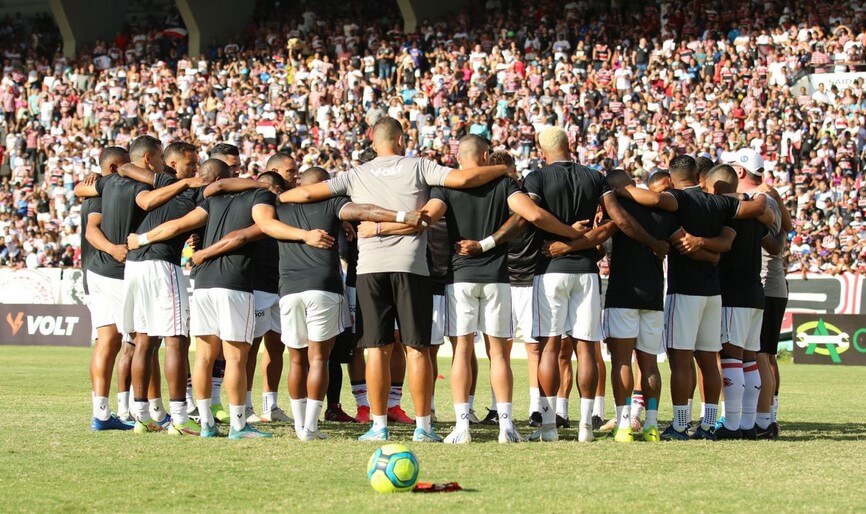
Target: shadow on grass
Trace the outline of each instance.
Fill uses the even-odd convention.
[[[782,423],[779,440],[784,441],[801,441],[816,440],[849,441],[866,440],[866,423],[827,423],[805,422]]]

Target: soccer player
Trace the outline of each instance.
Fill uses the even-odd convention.
[[[601,340],[601,312],[600,285],[595,249],[590,249],[553,259],[542,255],[536,268],[534,282],[533,336],[539,341],[539,360],[538,375],[541,397],[542,427],[530,436],[530,440],[554,441],[558,439],[555,417],[555,396],[561,384],[558,362],[562,335],[575,339],[578,357],[578,386],[581,396],[581,415],[579,427],[579,442],[592,442],[591,418],[598,377],[593,344]],[[538,143],[547,164],[544,168],[527,176],[524,187],[533,199],[563,223],[572,224],[581,220],[588,221],[594,219],[600,202],[611,218],[626,234],[652,249],[660,257],[667,253],[669,243],[652,238],[629,214],[622,210],[601,174],[571,161],[567,135],[561,128],[551,127],[538,133]],[[562,240],[559,236],[544,234],[543,239]]]
[[[84,272],[84,286],[93,327],[97,330],[97,337],[90,365],[93,410],[91,424],[92,431],[133,429],[133,423],[124,422],[110,411],[108,401],[111,379],[117,355],[121,348],[122,335],[117,329],[111,298],[103,295],[103,284],[119,274],[121,278],[127,253],[125,244],[115,244],[108,240],[100,228],[102,220],[102,199],[97,196],[85,198],[81,208],[81,259]],[[103,177],[116,173],[118,168],[129,161],[128,152],[122,148],[113,146],[104,148],[99,157],[99,165]],[[125,406],[120,392],[118,395],[118,411],[128,411],[128,391]],[[96,289],[90,284],[88,278],[99,274]],[[104,255],[98,260],[94,257],[99,254]],[[115,300],[119,291],[113,292]]]
[[[482,332],[487,344],[492,385],[497,401],[496,409],[499,416],[499,443],[510,443],[523,441],[513,425],[512,410],[513,378],[510,365],[511,303],[507,261],[508,249],[506,245],[498,246],[492,235],[509,217],[509,208],[541,229],[565,238],[578,238],[582,233],[561,222],[549,213],[540,208],[506,176],[478,187],[462,190],[436,188],[424,209],[434,222],[444,214],[446,218],[450,242],[454,244],[464,240],[479,241],[477,249],[471,256],[453,255],[450,263],[446,291],[446,332],[454,348],[451,373],[452,391],[457,424],[444,442],[456,444],[472,441],[469,430],[470,406],[468,402],[473,373],[470,369],[476,331]],[[457,156],[460,167],[473,169],[486,164],[490,146],[478,135],[463,136],[459,144]]]
[[[430,359],[432,296],[426,258],[426,233],[417,233],[407,227],[407,235],[360,239],[357,284],[357,301],[360,314],[359,345],[369,350],[366,374],[373,426],[360,440],[388,441],[387,402],[391,376],[389,369],[394,340],[394,322],[399,317],[401,338],[407,349],[407,361],[416,419],[415,441],[442,441],[433,431],[430,420],[430,401],[433,377]],[[281,200],[285,202],[307,202],[320,201],[334,196],[347,195],[356,203],[375,203],[402,213],[419,208],[428,201],[431,186],[466,188],[479,186],[506,174],[517,174],[505,165],[461,170],[453,170],[428,160],[404,157],[404,134],[399,121],[385,116],[373,126],[373,146],[377,153],[377,158],[327,182],[305,186],[283,193]]]

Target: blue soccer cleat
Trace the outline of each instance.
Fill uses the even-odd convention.
[[[118,430],[132,430],[134,426],[134,422],[126,422],[120,419],[117,415],[112,413],[108,420],[100,420],[94,417],[91,421],[91,430],[95,431]]]
[[[200,433],[200,437],[206,438],[210,438],[219,437],[219,431],[217,427],[216,423],[209,425],[202,423]]]
[[[232,440],[251,438],[272,438],[272,433],[260,431],[248,423],[240,430],[235,430],[234,428],[230,428],[228,438]]]
[[[661,441],[685,441],[689,440],[689,436],[684,429],[684,431],[678,431],[671,425],[664,430],[660,436]]]
[[[162,420],[156,422],[162,427],[163,430],[168,430],[172,425],[172,421],[171,417],[167,412],[166,415]]]
[[[361,435],[358,439],[360,441],[387,441],[390,439],[390,435],[388,427],[380,428],[382,429],[376,430],[371,427],[365,434]]]
[[[439,443],[443,442],[443,438],[437,434],[431,429],[430,431],[426,431],[420,427],[416,427],[413,436],[413,442],[426,442]],[[468,436],[468,430],[467,433]]]
[[[715,433],[711,430],[704,430],[703,426],[699,426],[691,436],[691,439],[695,440],[699,440],[716,441],[717,439]]]

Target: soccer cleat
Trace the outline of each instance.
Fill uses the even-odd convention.
[[[147,421],[146,423],[138,420],[136,420],[133,430],[133,432],[137,434],[141,434],[153,432],[158,432],[163,430],[162,426],[156,422],[152,420]]]
[[[317,430],[315,431],[309,431],[305,429],[301,429],[297,434],[299,440],[307,442],[310,441],[327,439],[326,435]]]
[[[171,425],[172,424],[172,420],[169,414],[166,414],[165,418],[164,418],[160,421],[157,422],[163,430],[167,430]]]
[[[657,427],[653,426],[642,430],[642,437],[643,441],[648,442],[660,442],[661,440],[659,432]]]
[[[738,440],[744,438],[741,429],[733,430],[728,429],[723,426],[717,429],[712,432],[712,434],[716,440]]]
[[[387,418],[389,422],[405,424],[413,424],[414,422],[405,412],[400,405],[395,405],[397,406],[392,407],[387,410]]]
[[[599,416],[595,415],[591,417],[592,429],[595,430],[599,430],[604,424],[604,420]]]
[[[390,438],[389,430],[387,426],[377,430],[371,427],[365,434],[359,436],[358,441],[388,441]],[[417,436],[417,429],[416,434]]]
[[[588,443],[593,441],[594,437],[592,427],[589,425],[581,425],[579,428],[578,441],[582,443]]]
[[[674,428],[673,425],[669,425],[660,435],[660,440],[665,441],[686,441],[690,438],[687,430],[679,431]]]
[[[501,444],[505,444],[525,442],[525,439],[513,428],[504,431],[500,431],[498,438],[498,442]]]
[[[272,433],[260,431],[253,427],[247,422],[242,429],[236,431],[234,428],[230,428],[228,438],[232,440],[250,438],[272,438]]]
[[[487,414],[483,420],[481,420],[481,424],[486,425],[493,425],[498,424],[498,413],[496,410],[486,409],[488,410]]]
[[[219,437],[219,432],[216,423],[210,425],[202,424],[200,433],[200,437],[206,438],[210,438]]]
[[[598,430],[601,432],[612,432],[617,428],[618,424],[616,419],[611,419],[604,423]]]
[[[197,407],[195,407],[190,410],[188,410],[188,414],[189,418],[197,422],[197,423],[200,422],[201,417]]]
[[[281,408],[275,407],[268,411],[264,411],[260,417],[261,422],[269,423],[270,422],[290,422],[292,421]]]
[[[772,423],[767,428],[763,429],[756,425],[755,428],[755,438],[758,440],[770,440],[775,439],[778,435],[774,432]]]
[[[196,422],[190,419],[186,423],[180,424],[176,424],[172,423],[167,432],[170,435],[190,435],[199,436],[202,430],[200,426]]]
[[[118,412],[117,416],[121,421],[129,423],[131,427],[134,423],[134,419],[129,411]]]
[[[630,428],[625,429],[619,428],[614,429],[614,441],[618,443],[630,443],[634,442],[634,437],[632,433]]]
[[[714,433],[710,430],[704,430],[703,426],[699,426],[690,437],[691,439],[696,440],[702,440],[715,441],[716,437]]]
[[[471,442],[471,437],[470,433],[468,429],[459,429],[455,428],[444,440],[444,443],[449,444],[463,444]]]
[[[261,419],[254,411],[253,407],[246,407],[245,410],[246,423],[257,423],[261,421]]]
[[[725,417],[723,416],[722,416],[718,418],[714,427],[714,430],[718,430],[724,426]]]
[[[217,423],[228,423],[230,419],[230,415],[228,411],[220,404],[215,404],[211,406],[212,415]]]
[[[757,424],[751,428],[747,429],[740,429],[742,434],[742,439],[747,440],[757,440]]]
[[[556,417],[556,425],[557,429],[562,428],[570,428],[570,420],[561,416],[557,414]]]
[[[358,406],[357,411],[355,418],[358,423],[371,423],[370,410],[370,406]]]
[[[134,422],[125,421],[115,414],[111,414],[108,420],[100,420],[94,417],[91,421],[91,430],[96,431],[119,430],[130,430],[134,428]]]
[[[547,429],[543,428],[540,428],[528,436],[527,440],[531,441],[554,442],[559,440],[558,433],[556,428],[551,428]]]
[[[642,431],[642,425],[641,421],[637,418],[632,418],[631,421],[631,430],[634,432],[638,432],[638,433]]]
[[[343,423],[356,423],[356,420],[350,416],[342,409],[341,404],[337,403],[336,404],[332,404],[326,409],[325,414],[325,420],[327,421]]]
[[[469,413],[469,420],[470,424],[480,424],[481,420],[478,418],[474,409],[471,409]]]
[[[433,430],[427,431],[417,426],[413,435],[413,441],[418,442],[439,443],[443,442],[443,438],[437,434]]]
[[[529,426],[535,428],[540,428],[542,424],[542,416],[540,412],[534,412],[530,414],[529,422]]]

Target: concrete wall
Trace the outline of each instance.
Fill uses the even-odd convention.
[[[396,0],[403,16],[404,20],[404,31],[408,33],[415,32],[418,25],[425,19],[436,19],[460,10],[464,3],[462,0]]]
[[[196,56],[206,49],[212,39],[216,38],[218,42],[224,43],[233,36],[239,34],[251,19],[255,4],[253,0],[176,0],[178,8],[189,33],[189,50],[190,56]]]
[[[49,0],[50,9],[60,30],[64,43],[64,55],[71,58],[84,46],[98,39],[112,39],[123,26],[126,19],[127,7],[127,0]]]

